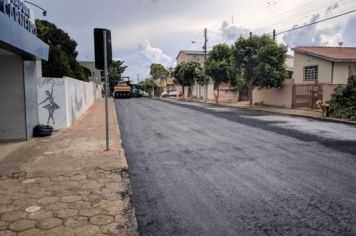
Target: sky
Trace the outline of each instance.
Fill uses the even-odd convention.
[[[69,34],[78,44],[79,60],[92,61],[94,57],[93,29],[97,27],[110,29],[112,33],[113,58],[123,60],[128,67],[124,74],[136,82],[139,76],[141,80],[149,77],[149,67],[151,63],[160,63],[168,67],[175,67],[175,59],[180,50],[202,50],[203,34],[204,27],[208,28],[208,49],[219,43],[233,44],[239,36],[245,37],[251,32],[258,35],[271,32],[276,29],[278,42],[287,45],[291,48],[297,46],[338,46],[338,42],[343,42],[343,46],[356,46],[356,12],[302,29],[280,34],[287,30],[356,9],[356,0],[213,0],[94,0],[30,0],[49,11],[44,18],[39,10],[33,9],[37,17],[54,23]],[[193,45],[192,41],[198,41]],[[289,53],[293,53],[290,49]]]

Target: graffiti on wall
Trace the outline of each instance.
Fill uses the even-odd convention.
[[[64,86],[65,81],[63,80],[65,79],[59,78],[46,78],[42,77],[44,78],[39,78],[37,82],[38,89],[39,88],[48,87],[48,86],[53,84],[58,87]]]
[[[79,99],[78,97],[78,93],[76,87],[77,86],[74,86],[75,90],[75,93],[74,98],[75,96],[76,111],[78,113],[81,111],[83,103],[82,98]]]
[[[74,121],[79,119],[85,112],[95,101],[96,99],[100,97],[101,86],[97,86],[93,83],[89,82],[85,82],[67,77],[62,78],[39,78],[37,86],[38,86],[39,118],[39,123],[44,124],[53,125],[54,130],[64,129],[70,126]]]
[[[45,106],[42,106],[43,109],[47,109],[48,110],[48,114],[47,125],[50,125],[50,121],[52,120],[52,124],[55,125],[54,113],[55,111],[56,110],[60,108],[58,104],[56,104],[53,94],[54,82],[52,82],[51,91],[47,90],[46,89],[45,93],[47,97],[41,102],[38,104],[41,105],[47,103]]]

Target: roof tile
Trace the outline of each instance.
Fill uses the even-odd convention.
[[[347,62],[351,61],[351,62],[355,61],[356,63],[356,48],[354,47],[297,47],[292,49],[294,50],[294,51],[307,54],[313,56],[325,59],[331,61],[343,61]]]

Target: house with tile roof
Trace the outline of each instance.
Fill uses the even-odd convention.
[[[177,64],[179,64],[183,62],[187,62],[194,61],[198,62],[202,65],[204,65],[205,59],[204,55],[204,51],[194,50],[180,50],[176,58]]]
[[[294,74],[293,76],[295,84],[346,84],[349,77],[356,74],[356,47],[297,47],[293,49],[295,53],[294,58]]]
[[[303,46],[294,48],[293,76],[291,80],[287,80],[283,88],[275,89],[254,90],[253,98],[254,102],[268,105],[292,108],[306,107],[311,108],[317,108],[316,102],[320,101],[327,103],[330,99],[332,94],[337,86],[347,84],[348,78],[352,75],[356,75],[356,48],[348,47],[307,47]]]

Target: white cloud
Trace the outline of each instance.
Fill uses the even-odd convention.
[[[353,17],[348,20],[348,21],[343,32],[343,37],[342,37],[344,42],[344,46],[356,46],[355,31],[354,31],[356,27],[356,17]]]
[[[245,35],[251,30],[255,35],[265,32],[270,33],[274,28],[279,32],[289,29],[295,24],[301,25],[310,21],[313,14],[320,14],[320,19],[351,9],[355,6],[353,0],[344,0],[340,1],[332,0],[297,0],[279,1],[271,7],[267,6],[270,1],[264,0],[226,0],[222,1],[212,0],[134,0],[127,1],[121,0],[106,0],[104,5],[101,1],[75,0],[63,0],[59,1],[35,0],[38,4],[48,10],[49,14],[45,19],[54,23],[67,32],[74,39],[78,42],[79,60],[92,60],[94,57],[92,29],[96,27],[103,27],[112,30],[113,56],[122,59],[129,67],[125,73],[130,74],[135,77],[138,73],[143,77],[149,76],[148,69],[143,69],[154,61],[160,61],[166,63],[174,64],[174,58],[181,49],[202,49],[200,44],[191,44],[191,40],[204,41],[203,29],[208,27],[208,47],[223,42],[233,43],[240,34]],[[353,16],[349,15],[316,25],[314,32],[304,34],[297,30],[291,40],[298,44],[311,41],[315,42],[328,43],[327,45],[337,45],[337,41],[344,41],[345,46],[355,46],[356,40],[354,35],[356,18],[347,22]],[[97,17],[99,8],[105,13]],[[337,25],[341,25],[341,28],[333,29]],[[284,34],[277,38],[281,40]],[[142,41],[147,38],[151,41]],[[232,15],[234,24],[231,23]]]
[[[309,46],[318,45],[320,46],[328,44],[326,42],[322,42],[321,35],[318,31],[317,29],[317,25],[312,25],[308,27],[307,27],[287,33],[283,36],[283,39],[288,45],[292,47],[299,46]],[[313,16],[307,24],[316,22],[316,21],[320,19],[320,16],[321,15],[317,14]],[[299,27],[298,26],[298,25],[293,26],[293,28]]]
[[[283,35],[283,41],[292,47],[299,46],[336,46],[338,42],[342,40],[343,36],[342,32],[345,25],[345,22],[340,19],[336,19],[332,21],[316,24],[303,28],[299,30],[292,31]],[[338,13],[334,12],[342,6],[337,3],[331,5],[323,12],[316,14],[314,14],[306,24],[313,23],[322,19],[333,16]],[[300,26],[295,24],[293,28]]]
[[[139,45],[140,53],[147,59],[151,62],[154,63],[159,63],[165,65],[166,65],[172,62],[172,60],[170,57],[163,53],[163,52],[160,48],[156,48],[152,46],[150,41],[146,39],[141,43]]]
[[[249,29],[242,27],[237,27],[233,25],[229,25],[229,23],[225,21],[222,24],[221,29],[222,35],[221,35],[223,40],[230,41],[236,41],[237,38],[241,36],[247,36],[250,31]]]

